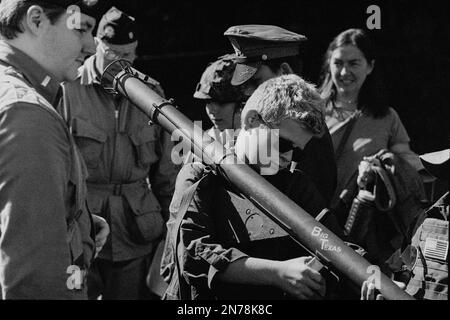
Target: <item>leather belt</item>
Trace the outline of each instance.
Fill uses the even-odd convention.
[[[138,189],[144,187],[148,187],[148,184],[146,180],[140,180],[135,182],[120,184],[102,184],[92,183],[88,182],[87,184],[88,188],[92,188],[110,193],[113,195],[117,196],[121,196],[123,193],[125,191]]]

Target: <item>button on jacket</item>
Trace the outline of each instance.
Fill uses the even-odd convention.
[[[65,122],[53,107],[58,99],[59,84],[28,55],[0,40],[0,232],[0,284],[3,299],[87,299],[86,288],[81,285],[82,277],[72,287],[71,283],[72,271],[76,271],[74,276],[81,276],[83,270],[87,269],[93,256],[94,243],[91,237],[91,220],[85,205],[86,188],[85,184],[86,170]]]
[[[173,144],[169,135],[159,125],[150,125],[148,117],[124,97],[109,94],[100,86],[100,76],[95,67],[95,55],[86,60],[80,71],[78,81],[66,84],[64,90],[65,113],[67,114],[74,138],[82,153],[89,171],[88,184],[88,206],[92,213],[105,217],[111,228],[110,238],[100,253],[100,258],[116,261],[130,260],[149,254],[164,234],[164,222],[168,216],[168,209],[173,192],[177,171],[170,158]],[[158,83],[154,80],[148,85],[163,95],[161,88],[153,85]]]

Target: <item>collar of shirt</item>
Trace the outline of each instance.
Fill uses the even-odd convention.
[[[34,59],[18,49],[5,42],[0,40],[0,61],[2,61],[6,64],[12,67],[22,74],[25,78],[35,90],[51,103],[54,105],[58,97],[58,91],[60,87],[60,82],[35,61]]]
[[[95,55],[92,55],[92,56],[85,60],[84,64],[80,67],[79,72],[80,83],[83,85],[88,85],[95,84],[100,85],[101,83],[101,76],[97,69],[95,65]]]

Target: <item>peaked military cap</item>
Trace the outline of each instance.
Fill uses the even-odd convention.
[[[300,51],[299,43],[308,40],[305,36],[292,32],[277,26],[269,25],[242,25],[230,27],[224,34],[231,43],[237,55],[237,65],[231,82],[234,86],[242,84],[251,78],[257,71],[263,61],[298,55]]]
[[[209,64],[203,73],[193,96],[198,99],[210,100],[209,99],[219,102],[235,102],[239,101],[241,97],[240,92],[237,87],[231,85],[231,81],[235,68],[236,64],[234,60],[237,56],[234,54],[228,54],[218,58],[215,62]]]
[[[138,40],[137,37],[137,25],[134,17],[128,15],[123,12],[115,7],[111,7],[103,16],[99,23],[97,31],[97,36],[100,40],[104,40],[111,44],[121,45],[128,44],[132,43]]]
[[[446,149],[440,151],[424,154],[420,156],[422,163],[427,171],[431,173],[435,177],[443,179],[450,179],[450,149]]]

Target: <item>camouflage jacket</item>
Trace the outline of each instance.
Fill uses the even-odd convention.
[[[111,226],[111,235],[99,256],[107,260],[120,261],[141,257],[151,252],[156,241],[160,240],[165,228],[164,223],[168,216],[168,209],[173,192],[177,170],[172,161],[170,155],[173,145],[170,136],[159,125],[149,124],[148,117],[124,97],[112,95],[104,90],[99,83],[99,76],[95,67],[95,56],[91,56],[80,70],[78,81],[64,84],[64,107],[62,111],[68,120],[73,135],[87,165],[89,176],[87,180],[88,192],[88,205],[91,212],[104,217]],[[149,85],[161,94],[163,93],[157,82],[150,79]]]

